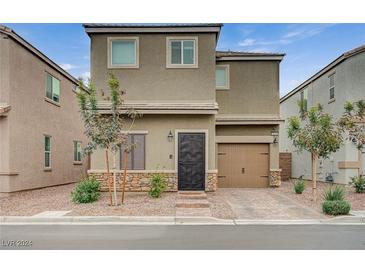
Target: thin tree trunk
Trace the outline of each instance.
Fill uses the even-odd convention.
[[[116,153],[114,150],[113,155],[113,182],[114,198],[114,203],[116,207],[118,204],[117,192],[116,183]]]
[[[312,188],[313,200],[316,201],[317,197],[317,157],[316,155],[312,153],[311,155],[312,161]]]
[[[124,173],[123,177],[122,194],[121,203],[124,204],[125,189],[126,181],[127,172],[127,168],[128,162],[127,164],[128,158],[128,154],[125,150],[124,153]]]
[[[109,159],[108,149],[107,148],[105,152],[106,154],[106,159],[107,175],[107,180],[109,192],[110,204],[111,205],[113,205],[113,201],[111,187],[110,176]]]

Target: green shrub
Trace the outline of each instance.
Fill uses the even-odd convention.
[[[75,187],[74,191],[71,192],[72,200],[73,202],[78,203],[90,203],[95,201],[99,199],[100,193],[100,183],[94,178],[96,177],[88,177],[90,178],[81,179],[83,180],[79,181]]]
[[[347,215],[349,212],[351,208],[351,206],[348,201],[342,200],[336,200],[330,201],[332,200],[326,200],[322,205],[322,209],[325,214],[337,216],[335,215]]]
[[[331,187],[325,191],[324,196],[324,200],[327,201],[340,201],[344,200],[345,195],[345,191],[343,187],[339,186],[335,186],[334,188]]]
[[[155,174],[151,177],[150,182],[150,186],[149,195],[153,198],[159,198],[164,191],[166,190],[167,186],[166,180],[164,176],[161,174]]]
[[[296,194],[302,194],[305,188],[305,181],[302,179],[298,179],[294,184],[294,189]]]
[[[356,177],[351,177],[351,180],[350,185],[351,185],[355,188],[355,192],[360,193],[361,193],[365,192],[365,177],[359,176],[354,176]]]

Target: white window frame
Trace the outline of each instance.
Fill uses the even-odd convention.
[[[329,86],[329,101],[331,101],[331,102],[335,100],[336,95],[335,80],[335,72],[333,72],[328,76]],[[333,98],[331,98],[331,91],[332,87],[334,89]],[[332,76],[333,78],[333,86],[331,86],[330,79]]]
[[[166,37],[166,68],[198,68],[198,37],[196,36],[175,36],[171,37]],[[173,42],[174,41],[193,41],[194,43],[194,64],[172,64],[171,59],[171,53],[172,55],[171,46],[171,42]],[[183,63],[183,46],[181,49],[181,59]]]
[[[114,69],[125,68],[134,69],[139,68],[139,37],[131,37],[127,36],[129,37],[108,37],[107,40],[107,65],[109,69]],[[114,41],[134,41],[135,43],[135,64],[122,64],[116,65],[112,63],[112,42]]]
[[[216,90],[229,90],[230,88],[230,66],[227,64],[223,65],[216,65],[216,70],[218,67],[222,67],[225,68],[226,72],[226,77],[227,81],[226,82],[226,86],[216,86]]]
[[[76,163],[81,163],[82,161],[82,142],[78,140],[74,140],[73,143],[73,149],[74,147],[73,155],[73,159],[74,157],[73,162]],[[75,144],[79,143],[80,143],[80,150],[81,148],[80,154],[81,152],[80,160],[76,159],[75,158],[75,148],[76,148],[76,158],[78,157],[77,154],[78,154],[77,150],[77,144],[76,147],[75,147]]]
[[[61,97],[61,80],[53,75],[53,74],[47,71],[45,71],[46,75],[45,80],[45,99],[48,101],[57,105],[60,105]],[[47,97],[47,79],[48,75],[55,79],[59,81],[59,88],[60,86],[59,92],[59,96],[58,101],[55,101],[53,98],[53,90],[52,88],[51,95],[52,98]]]
[[[52,169],[52,136],[47,134],[44,134],[43,137],[44,153],[44,168],[45,170],[49,170]],[[50,151],[46,151],[45,146],[45,141],[46,137],[48,137],[50,141],[49,150]],[[46,166],[45,157],[46,153],[49,153],[49,166]]]

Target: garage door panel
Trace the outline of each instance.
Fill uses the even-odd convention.
[[[267,187],[269,182],[269,144],[218,144],[218,187]]]

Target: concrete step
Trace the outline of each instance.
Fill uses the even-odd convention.
[[[189,194],[183,193],[178,193],[178,194],[177,198],[180,199],[207,199],[207,197],[206,193]]]
[[[207,199],[178,199],[176,202],[176,207],[179,208],[209,208],[210,206],[210,204]]]

